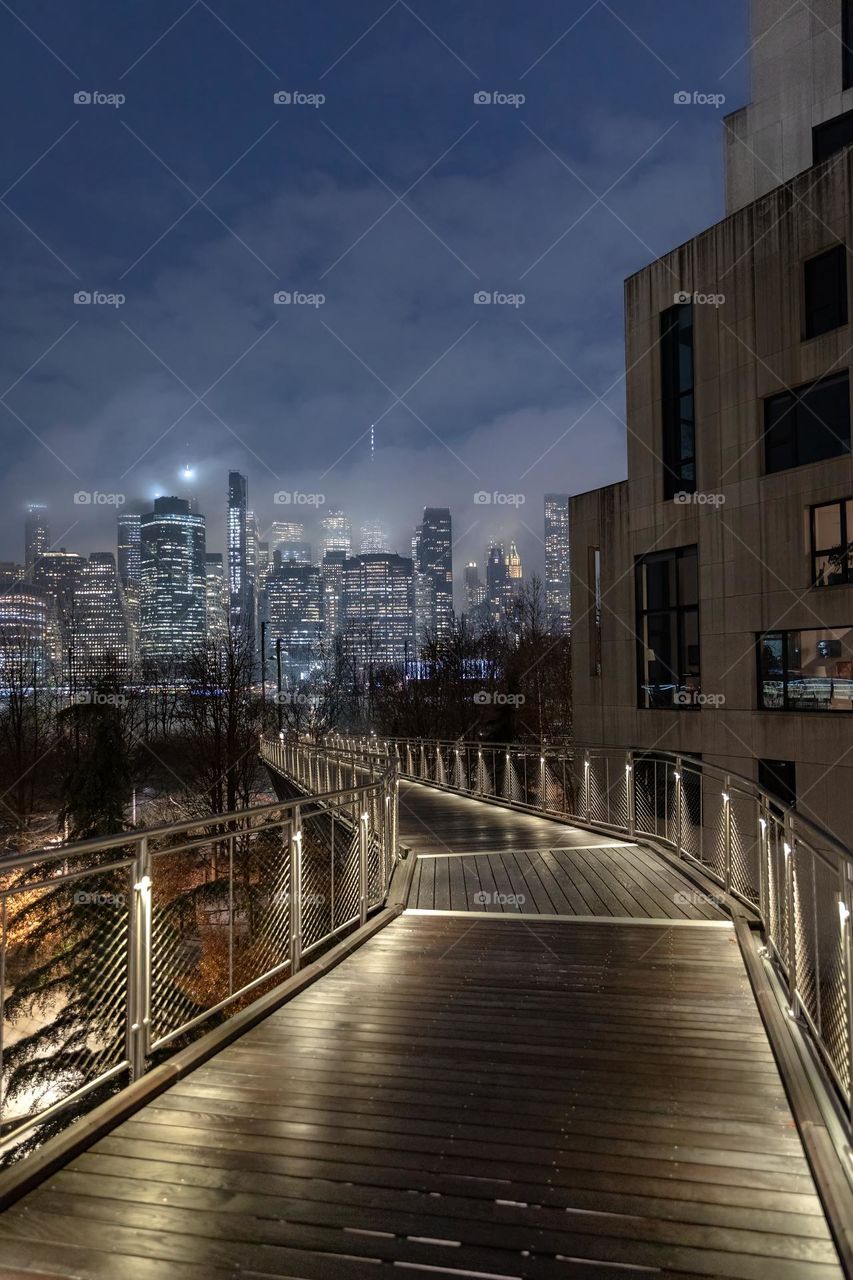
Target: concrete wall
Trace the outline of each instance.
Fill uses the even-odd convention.
[[[853,89],[843,92],[842,0],[809,0],[808,6],[798,0],[751,0],[751,40],[752,85],[751,104],[726,118],[727,210],[733,213],[812,166],[812,127],[853,108]]]
[[[832,166],[807,174],[742,210],[631,278],[626,285],[626,312],[629,482],[572,499],[573,579],[579,599],[588,588],[587,547],[601,545],[603,560],[602,677],[590,675],[591,616],[585,603],[574,628],[574,687],[576,738],[581,743],[652,748],[699,753],[722,766],[755,778],[758,758],[795,759],[803,810],[847,840],[853,840],[853,715],[821,712],[758,712],[755,636],[765,630],[853,625],[853,586],[811,588],[807,508],[818,502],[853,496],[853,467],[850,456],[763,475],[763,397],[853,364],[851,327],[802,342],[802,261],[841,239],[853,246],[853,148]],[[648,710],[637,708],[636,652],[633,560],[645,552],[693,544],[699,547],[702,691],[725,697],[722,709]],[[680,290],[726,296],[722,305],[694,305],[698,490],[725,497],[723,506],[681,505],[663,499],[659,318]]]

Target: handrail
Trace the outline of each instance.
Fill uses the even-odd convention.
[[[396,762],[400,775],[454,792],[604,830],[631,840],[644,837],[671,851],[758,915],[769,954],[789,995],[789,1014],[802,1022],[846,1106],[848,1125],[853,1115],[853,944],[853,851],[835,835],[783,803],[751,779],[687,754],[578,745],[501,744],[335,735],[327,746],[379,767],[386,758]]]
[[[137,1079],[199,1031],[238,1012],[300,969],[304,961],[361,924],[385,899],[397,856],[396,769],[388,760],[383,768],[358,765],[337,772],[336,783],[295,798],[62,845],[0,860],[0,1163],[13,1160],[103,1092]],[[316,754],[308,744],[289,744],[290,762],[303,774]],[[269,744],[261,742],[261,758],[270,755]]]

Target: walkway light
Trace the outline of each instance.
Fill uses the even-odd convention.
[[[152,885],[151,877],[147,874],[142,877],[140,881],[134,884],[134,889],[141,892],[149,892]]]
[[[723,803],[728,804],[730,799],[729,795],[725,792],[721,792]]]
[[[791,846],[787,842],[783,842],[783,849],[784,855],[787,859],[791,853]]]
[[[844,929],[848,920],[850,913],[846,904],[843,900],[839,900],[839,908],[840,926],[842,930]]]
[[[763,817],[759,817],[759,825],[763,833],[766,829],[767,824],[766,821]]]
[[[675,771],[673,775],[674,779],[674,781],[679,782],[681,779],[681,775],[679,772]]]

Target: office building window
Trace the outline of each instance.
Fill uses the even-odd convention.
[[[696,545],[652,554],[637,558],[635,566],[637,657],[638,669],[638,705],[642,708],[685,708],[698,706],[698,695],[701,691],[698,601],[698,551]]]
[[[588,577],[590,593],[591,619],[590,673],[594,676],[600,676],[602,672],[602,599],[601,554],[600,548],[590,546],[588,550]]]
[[[772,631],[758,637],[759,707],[764,710],[831,712],[850,712],[853,708],[853,626],[790,631]]]
[[[694,373],[693,304],[678,304],[661,314],[661,364],[662,430],[664,473],[664,498],[670,499],[679,492],[696,492]]]
[[[849,111],[813,128],[813,163],[817,165],[825,161],[845,147],[853,143],[853,111]]]
[[[767,759],[758,759],[758,782],[760,787],[778,799],[782,805],[796,808],[796,767],[795,762],[791,761]]]
[[[804,334],[808,340],[847,325],[848,318],[847,249],[845,245],[839,245],[812,258],[804,264],[805,317]]]
[[[850,540],[853,535],[853,499],[845,499],[812,507],[810,513],[811,550],[812,562],[812,584],[819,587],[853,582],[853,549],[850,545]]]
[[[770,473],[850,453],[850,408],[849,373],[844,373],[823,377],[816,382],[767,398],[764,402],[765,468]]]
[[[843,91],[853,87],[853,0],[842,0],[842,42],[843,78],[842,83]]]

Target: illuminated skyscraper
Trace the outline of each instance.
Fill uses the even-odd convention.
[[[489,620],[498,626],[506,620],[512,598],[512,586],[502,544],[494,544],[489,549],[487,555],[486,582],[486,601]]]
[[[308,679],[318,662],[318,647],[322,631],[321,577],[319,568],[315,566],[283,562],[271,573],[267,585],[267,603],[269,618],[268,641],[272,652],[281,640],[282,668],[283,676],[288,685],[298,684]]]
[[[191,513],[189,501],[175,497],[163,497],[155,500],[153,511],[141,517],[140,624],[140,650],[143,657],[160,662],[182,662],[204,640],[206,633],[206,610],[207,600],[205,546],[205,520],[202,515]]]
[[[360,554],[381,553],[386,553],[390,551],[390,542],[386,527],[379,521],[367,521],[360,528]]]
[[[352,554],[352,527],[350,519],[341,510],[330,510],[323,518],[321,522],[323,533],[321,550],[323,555],[330,551],[344,551],[349,558]]]
[[[343,564],[344,637],[349,652],[361,670],[375,670],[380,667],[399,665],[412,655],[414,624],[413,560],[394,554],[375,553],[349,558]]]
[[[130,512],[120,512],[117,518],[117,564],[119,580],[122,587],[130,631],[129,640],[131,647],[135,650],[138,637],[139,611],[140,541],[141,515]]]
[[[246,631],[253,635],[254,621],[253,588],[249,565],[248,485],[246,477],[232,470],[229,475],[227,522],[229,602],[230,624],[235,633]]]
[[[450,634],[453,620],[452,537],[451,514],[449,508],[428,508],[424,509],[422,524],[416,528],[413,543],[417,635],[420,642],[427,634],[443,638]]]
[[[38,557],[50,550],[50,535],[46,505],[33,503],[28,505],[26,509],[25,532],[25,568],[30,575]]]
[[[91,553],[81,572],[76,588],[76,606],[71,638],[71,656],[72,668],[77,684],[94,685],[102,679],[126,673],[130,655],[130,641],[125,603],[114,556],[111,552]]]
[[[222,553],[206,553],[205,558],[206,590],[206,621],[207,639],[215,642],[224,639],[228,631],[229,594],[227,586]]]
[[[130,512],[120,512],[117,517],[117,565],[120,581],[124,587],[139,585],[140,561],[141,515]]]
[[[511,539],[508,556],[506,561],[508,576],[515,589],[521,584],[523,577],[523,571],[522,562],[515,541]]]
[[[478,611],[485,601],[486,595],[486,588],[480,579],[478,567],[476,561],[471,561],[466,565],[464,583],[465,587],[466,609],[469,613],[473,614]]]
[[[550,627],[554,632],[566,634],[571,630],[571,579],[569,517],[569,495],[546,494],[544,524],[545,550],[546,604]]]
[[[62,658],[57,639],[54,606],[46,590],[17,576],[3,580],[0,592],[0,692],[13,688],[20,691],[35,687]]]
[[[32,579],[34,584],[43,588],[52,601],[55,609],[62,648],[67,651],[72,642],[73,632],[79,612],[78,590],[87,561],[82,555],[61,548],[55,551],[49,551],[39,557],[32,570]]]
[[[324,556],[321,566],[321,579],[324,634],[329,639],[340,633],[343,627],[343,587],[344,579],[343,566],[347,557],[344,551],[331,551]]]
[[[289,522],[277,521],[272,524],[270,532],[270,543],[271,555],[284,544],[304,542],[305,532],[304,524],[295,521]]]

